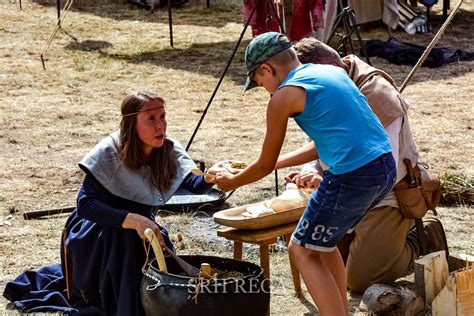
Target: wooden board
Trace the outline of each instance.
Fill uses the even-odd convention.
[[[464,253],[460,254],[453,253],[451,252],[448,258],[448,263],[449,271],[452,272],[458,270],[465,269],[465,268],[474,266],[474,256],[469,255]]]
[[[432,308],[432,316],[456,315],[456,288],[455,277],[453,275],[449,276],[449,277],[445,286],[438,294],[434,299],[431,306]]]
[[[273,227],[295,222],[299,220],[305,208],[306,207],[301,207],[290,209],[288,210],[270,214],[266,214],[258,217],[252,218],[245,217],[241,215],[247,211],[247,207],[262,204],[263,202],[232,208],[214,213],[213,217],[215,222],[222,225],[236,228],[253,230]]]
[[[257,244],[267,244],[275,242],[277,237],[282,236],[290,235],[295,230],[297,222],[287,224],[283,225],[264,229],[256,231],[254,230],[244,230],[233,228],[228,228],[221,230],[217,230],[217,236],[224,237],[230,240],[250,243]],[[287,242],[290,240],[288,238]]]
[[[456,282],[456,298],[457,315],[474,315],[474,271],[471,267],[470,269],[463,271],[458,272],[455,274]]]
[[[450,275],[445,286],[434,299],[432,303],[432,316],[438,316],[450,315],[465,316],[474,315],[474,271],[472,267],[469,267],[464,270],[456,271]]]

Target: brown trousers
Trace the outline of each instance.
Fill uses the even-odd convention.
[[[409,269],[418,255],[416,249],[407,239],[408,232],[415,222],[402,216],[398,209],[390,206],[382,206],[382,207],[371,209],[361,221],[357,225],[352,233],[347,235],[338,243],[338,247],[344,260],[346,263],[348,286],[351,290],[361,293],[368,287],[375,283],[380,283],[385,284],[393,282]]]

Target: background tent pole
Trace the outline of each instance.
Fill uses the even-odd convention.
[[[170,46],[173,47],[173,38],[172,21],[172,15],[171,0],[168,0],[168,17],[169,23],[170,41]]]
[[[237,50],[241,43],[251,19],[255,12],[259,2],[263,0],[256,0],[256,4],[251,13],[248,19],[245,24],[240,36],[228,62],[227,63],[223,72],[214,90],[208,103],[205,108],[197,125],[186,147],[186,151],[189,151],[189,149],[199,128],[200,127],[205,116],[224,78],[228,70]]]
[[[240,36],[234,49],[215,88],[208,103],[205,108],[197,125],[186,147],[186,151],[189,151],[191,145],[197,132],[198,131],[211,104],[224,78],[241,43],[250,22],[261,0],[257,0],[254,7],[245,24]],[[276,10],[271,0],[265,0],[269,2],[276,17],[279,24],[280,28],[284,34],[286,34],[284,28]],[[275,169],[275,185],[276,195],[278,195],[278,175]],[[228,199],[235,191],[234,189],[225,199],[224,201]],[[170,25],[171,28],[171,22]]]

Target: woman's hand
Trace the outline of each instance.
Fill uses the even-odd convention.
[[[235,176],[229,172],[218,172],[215,177],[214,182],[216,185],[217,183],[218,188],[223,191],[226,192],[236,189],[238,186],[235,185],[233,179]]]
[[[148,228],[152,229],[156,236],[160,245],[164,250],[165,246],[165,243],[158,225],[147,217],[138,214],[132,213],[128,213],[128,214],[122,224],[123,229],[135,229],[141,239],[148,240],[144,234],[145,229]]]

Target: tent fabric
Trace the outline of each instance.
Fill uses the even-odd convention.
[[[291,29],[287,30],[290,41],[297,41],[306,37],[312,36],[313,32],[324,27],[324,11],[325,9],[324,0],[315,0],[311,1],[305,0],[293,0],[292,5]],[[255,6],[257,5],[256,11],[250,20],[250,24],[252,29],[252,36],[254,37],[263,33],[270,32],[280,32],[278,18],[275,13],[277,6],[273,0],[246,0],[244,3],[244,9],[243,20],[244,24],[247,22]]]
[[[319,29],[324,27],[324,0],[316,0],[312,1],[304,0],[293,0],[292,18],[291,29],[289,33],[290,39],[293,41],[299,41],[300,39],[312,36],[313,32]]]
[[[425,46],[405,42],[401,42],[394,38],[390,38],[388,41],[376,40],[369,40],[366,44],[366,51],[370,58],[375,56],[387,59],[390,63],[398,64],[415,65],[425,50]],[[433,48],[424,62],[422,66],[433,68],[439,67],[445,64],[451,63],[460,60],[474,60],[474,52],[467,52],[459,49],[455,50],[444,48]]]
[[[356,19],[358,24],[361,24],[374,21],[383,20],[384,23],[394,29],[396,28],[399,20],[397,4],[397,0],[349,0],[348,4],[356,13]]]
[[[316,29],[314,33],[314,37],[321,41],[325,43],[328,41],[331,34],[336,20],[338,3],[335,1],[325,1],[324,7],[323,18],[324,25],[320,28]]]
[[[271,6],[273,4],[269,1],[265,0],[245,0],[244,3],[244,9],[243,20],[244,24],[247,22],[255,6],[258,5],[255,12],[251,18],[250,23],[252,30],[252,36],[254,37],[260,34],[268,32],[279,32],[279,28],[278,19],[275,13]]]

